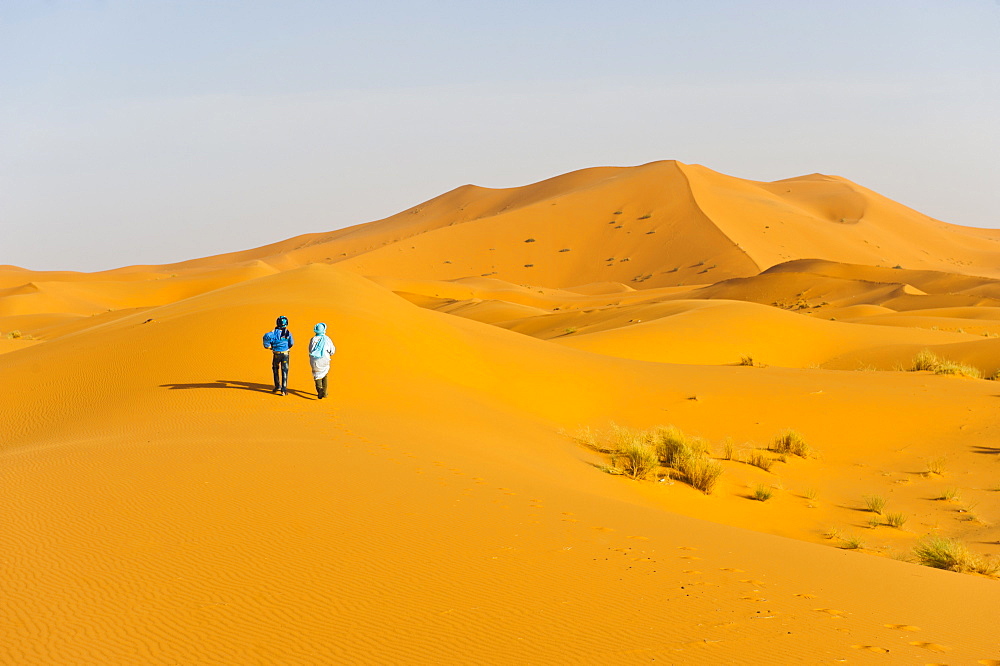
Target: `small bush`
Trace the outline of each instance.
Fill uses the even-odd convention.
[[[785,430],[777,435],[770,448],[775,452],[795,455],[804,458],[810,457],[812,453],[811,448],[797,431],[791,430]]]
[[[774,462],[772,458],[761,451],[755,449],[750,451],[746,458],[746,463],[757,467],[769,472]]]
[[[762,484],[757,484],[754,488],[752,495],[753,499],[763,502],[768,500],[773,496],[773,492],[771,488]]]
[[[870,528],[874,529],[878,527],[882,524],[880,516],[874,516],[869,520],[868,524]]]
[[[939,475],[945,475],[947,459],[945,456],[940,456],[931,458],[925,459],[926,469],[927,473]]]
[[[864,495],[865,508],[870,512],[881,515],[885,509],[886,503],[886,499],[884,496],[876,495]]]
[[[9,339],[18,339],[22,337],[22,332],[19,330],[13,330],[8,332],[6,336]]]
[[[860,549],[865,547],[864,541],[859,537],[855,535],[841,536],[842,546],[845,549]]]
[[[961,500],[959,490],[956,488],[947,488],[942,492],[940,496],[935,499],[945,501],[957,501]]]
[[[742,355],[738,364],[740,366],[748,366],[752,367],[756,365],[754,358],[750,355]]]
[[[921,564],[935,568],[957,571],[963,571],[971,559],[971,555],[965,546],[956,540],[937,535],[930,535],[923,538],[914,548],[914,553]]]
[[[529,238],[524,241],[526,243],[532,243],[537,241],[533,238]]]
[[[814,488],[810,488],[805,491],[804,496],[807,500],[814,501],[818,498],[818,491]]]
[[[980,574],[993,577],[1000,571],[1000,560],[991,557],[979,556],[973,555],[968,564],[969,570]]]
[[[718,479],[723,472],[723,466],[716,461],[700,457],[691,457],[685,459],[681,462],[678,470],[689,484],[707,494],[712,493]]]
[[[624,474],[634,479],[644,479],[659,465],[655,449],[647,442],[637,439],[627,443],[619,450],[613,465],[621,468]]]
[[[642,216],[636,219],[641,220],[650,219],[652,216],[650,214],[647,214]]]
[[[732,438],[727,437],[723,442],[723,458],[726,460],[732,460],[734,455],[734,443]]]
[[[888,526],[898,529],[902,529],[907,521],[907,517],[902,513],[887,513],[885,516],[885,521]]]
[[[679,464],[687,458],[704,456],[709,450],[704,440],[696,437],[689,437],[674,426],[658,427],[652,434],[652,438],[655,443],[660,459],[665,466],[677,469]]]
[[[919,352],[914,358],[911,368],[912,371],[929,371],[936,374],[964,376],[977,379],[982,378],[982,372],[977,368],[945,359],[939,357],[926,349]]]

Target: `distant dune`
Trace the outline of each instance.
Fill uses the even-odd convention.
[[[36,272],[0,265],[0,428],[3,601],[0,605],[0,664],[639,663],[1000,663],[994,617],[1000,593],[1000,383],[987,380],[1000,372],[1000,230],[969,229],[934,220],[839,177],[815,175],[767,183],[732,178],[699,166],[658,162],[638,167],[585,169],[520,188],[495,190],[467,185],[384,220],[178,264],[128,267],[99,273]],[[686,458],[663,453],[635,480],[614,440],[615,426],[636,431],[672,425],[690,436]],[[259,342],[278,314],[288,316],[297,344],[292,350],[290,396],[271,394],[270,358]],[[329,401],[317,401],[305,349],[314,322],[325,321],[336,344]],[[915,548],[935,537],[969,552],[947,571],[919,565]],[[812,452],[781,450],[774,438],[789,428],[800,434]],[[710,494],[696,488],[693,464],[721,470]]]

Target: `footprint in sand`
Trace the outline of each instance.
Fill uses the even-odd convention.
[[[744,570],[736,568],[726,567],[722,567],[718,570],[730,572],[745,572]]]
[[[812,610],[828,614],[833,617],[842,618],[847,614],[842,611],[834,609],[824,608],[818,608]]]
[[[697,548],[688,546],[681,546],[677,549],[684,550],[693,551],[697,550]]]
[[[577,519],[573,518],[562,518],[561,520],[565,522],[572,522],[570,523],[581,522]]]
[[[616,531],[614,530],[616,529],[607,527],[599,526],[593,526],[592,529],[603,532],[611,532]]]
[[[908,644],[918,647],[934,652],[944,652],[951,649],[945,646],[933,643],[927,642],[917,641],[913,641]]]
[[[882,654],[889,653],[890,649],[869,645],[852,645],[851,647],[854,649],[864,650],[869,652],[878,653]]]
[[[977,661],[977,663],[983,666],[1000,666],[1000,660],[994,659],[982,659]]]
[[[694,561],[703,559],[699,557],[691,555],[683,555],[685,556],[680,556],[680,559],[684,559]]]
[[[628,536],[625,538],[637,540],[648,541],[649,539],[648,537],[642,536]]]
[[[766,586],[764,582],[752,579],[744,579],[739,582],[750,584],[757,587],[761,587]]]
[[[884,627],[896,630],[902,631],[913,632],[920,631],[920,628],[915,626],[902,624],[885,624]]]
[[[817,596],[812,594],[804,593],[797,593],[793,596],[799,597],[805,599],[813,599],[817,598]]]

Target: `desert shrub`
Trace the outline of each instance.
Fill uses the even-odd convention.
[[[941,495],[936,498],[937,500],[946,501],[960,501],[960,494],[958,488],[948,488],[942,491]]]
[[[809,457],[812,453],[811,447],[807,444],[799,433],[794,430],[785,430],[778,434],[772,443],[771,448],[775,452],[795,455],[804,458]]]
[[[940,456],[936,457],[925,459],[926,471],[928,473],[939,475],[943,475],[946,470],[947,458],[944,456]]]
[[[746,463],[757,467],[765,471],[769,471],[773,465],[774,461],[771,457],[759,450],[753,449],[747,455],[745,461]]]
[[[888,526],[898,529],[902,529],[907,521],[907,517],[902,513],[887,513],[885,516],[885,521]]]
[[[625,444],[617,453],[612,465],[621,468],[624,474],[634,479],[644,479],[659,465],[655,449],[647,442],[640,439],[636,439]]]
[[[723,453],[722,455],[725,460],[732,460],[734,456],[734,443],[731,437],[727,437],[723,442]]]
[[[708,494],[712,493],[718,479],[724,471],[722,465],[715,461],[702,457],[689,457],[680,461],[678,470],[686,481],[692,486]]]
[[[763,502],[769,500],[773,495],[773,490],[769,487],[762,484],[759,484],[754,487],[751,497],[756,500]]]
[[[855,535],[849,535],[841,537],[842,545],[843,549],[860,549],[865,547],[864,541],[859,537]]]
[[[750,355],[742,355],[738,364],[740,366],[750,366],[752,367],[756,365],[754,358]]]
[[[879,495],[864,495],[865,508],[869,511],[881,515],[885,509],[886,503],[886,497]]]
[[[914,358],[911,367],[911,371],[929,371],[936,374],[964,376],[977,379],[982,378],[982,372],[977,368],[966,364],[962,364],[939,357],[926,349],[919,352]]]
[[[708,451],[706,443],[702,439],[695,437],[690,437],[674,426],[662,426],[651,432],[651,437],[655,443],[656,449],[661,461],[665,466],[677,469],[680,462],[687,458],[704,456]]]
[[[940,358],[925,348],[916,354],[911,365],[911,371],[933,371],[940,365]]]
[[[935,374],[948,375],[952,375],[968,377],[976,379],[982,379],[982,372],[976,367],[946,360],[942,362],[940,366],[935,370]]]
[[[986,377],[987,380],[994,381],[1000,381],[1000,369],[997,369],[991,374]]]
[[[9,339],[18,339],[22,337],[22,332],[19,330],[13,330],[8,332],[6,336]]]
[[[967,548],[957,540],[937,535],[927,535],[914,548],[914,553],[919,563],[935,568],[957,571],[963,571],[969,563],[972,557]]]
[[[1000,562],[997,558],[973,555],[967,565],[970,571],[988,576],[996,576],[1000,571]]]

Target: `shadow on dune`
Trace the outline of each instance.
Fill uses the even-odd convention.
[[[199,389],[228,389],[243,390],[270,394],[274,392],[272,384],[265,384],[241,381],[223,380],[217,380],[213,382],[168,384],[160,385],[161,388],[166,388],[172,390]],[[312,394],[292,389],[288,389],[288,393],[299,397],[308,398],[315,398]]]

